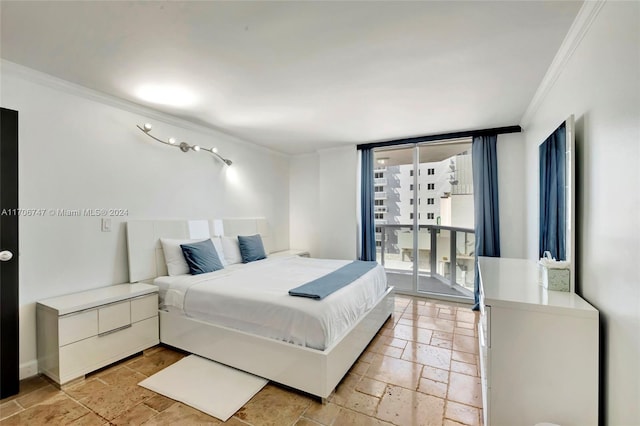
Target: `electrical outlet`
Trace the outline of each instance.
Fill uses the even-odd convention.
[[[104,232],[111,232],[111,219],[109,218],[102,218],[101,221],[101,231]]]

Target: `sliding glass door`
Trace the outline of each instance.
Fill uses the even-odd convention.
[[[411,200],[413,196],[413,167],[415,147],[412,145],[374,152],[374,209],[377,261],[386,267],[388,278],[393,281],[390,285],[394,285],[398,291],[411,293],[415,290],[414,285],[415,277],[413,248],[414,213]]]
[[[448,298],[469,299],[473,297],[473,191],[470,150],[471,139],[463,139],[379,149],[374,151],[375,218],[376,226],[377,260],[385,266],[389,283],[399,292]]]

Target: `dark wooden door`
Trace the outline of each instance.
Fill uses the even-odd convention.
[[[0,398],[5,398],[19,392],[19,340],[18,289],[19,285],[18,266],[18,221],[19,217],[18,204],[18,112],[11,110],[0,108],[0,261]]]

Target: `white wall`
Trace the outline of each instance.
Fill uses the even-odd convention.
[[[298,155],[291,158],[290,172],[291,176],[290,189],[290,248],[309,250],[312,257],[318,257],[321,249],[320,240],[321,235],[320,222],[320,216],[319,176],[319,154]]]
[[[525,220],[526,214],[525,203],[525,173],[524,163],[525,141],[522,133],[498,134],[497,147],[500,217],[500,239],[501,257],[518,258],[525,258]]]
[[[526,141],[526,202],[528,214],[527,254],[530,259],[537,256],[538,208],[538,145],[563,121],[572,113],[576,116],[577,183],[577,291],[600,311],[603,348],[601,368],[603,382],[601,410],[604,422],[611,425],[640,425],[640,302],[640,81],[640,2],[606,2],[537,109],[524,125]]]
[[[19,204],[21,208],[70,209],[99,208],[120,208],[128,210],[128,217],[112,217],[113,232],[100,232],[100,217],[24,217],[20,219],[20,359],[22,377],[35,373],[36,346],[35,337],[35,301],[47,297],[128,281],[126,253],[125,221],[136,218],[205,218],[265,216],[274,230],[274,247],[284,250],[289,244],[289,158],[222,134],[166,117],[165,123],[162,115],[126,104],[104,97],[101,103],[97,94],[3,61],[2,74],[2,107],[19,110]],[[207,147],[214,146],[235,162],[231,168],[202,153],[185,153],[152,141],[134,126],[150,121],[159,136],[172,136]]]
[[[353,259],[357,258],[357,205],[359,201],[357,197],[358,163],[357,151],[355,146],[329,149],[319,151],[319,207],[318,211],[319,219],[320,248],[319,255],[324,258]]]
[[[355,146],[321,150],[316,154],[292,157],[291,162],[291,240],[290,244],[292,248],[309,249],[314,257],[341,259],[355,259],[357,255],[357,207],[359,202],[357,197],[358,165],[357,151]]]

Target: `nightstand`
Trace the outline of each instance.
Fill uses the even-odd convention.
[[[149,284],[136,283],[109,286],[39,301],[36,308],[38,368],[40,373],[45,374],[60,385],[81,377],[90,372],[148,348],[159,343],[158,298],[158,287]]]
[[[300,249],[291,249],[287,250],[279,251],[271,253],[268,257],[274,257],[291,256],[296,255],[301,257],[305,257],[309,258],[311,256],[310,255],[309,251]]]

